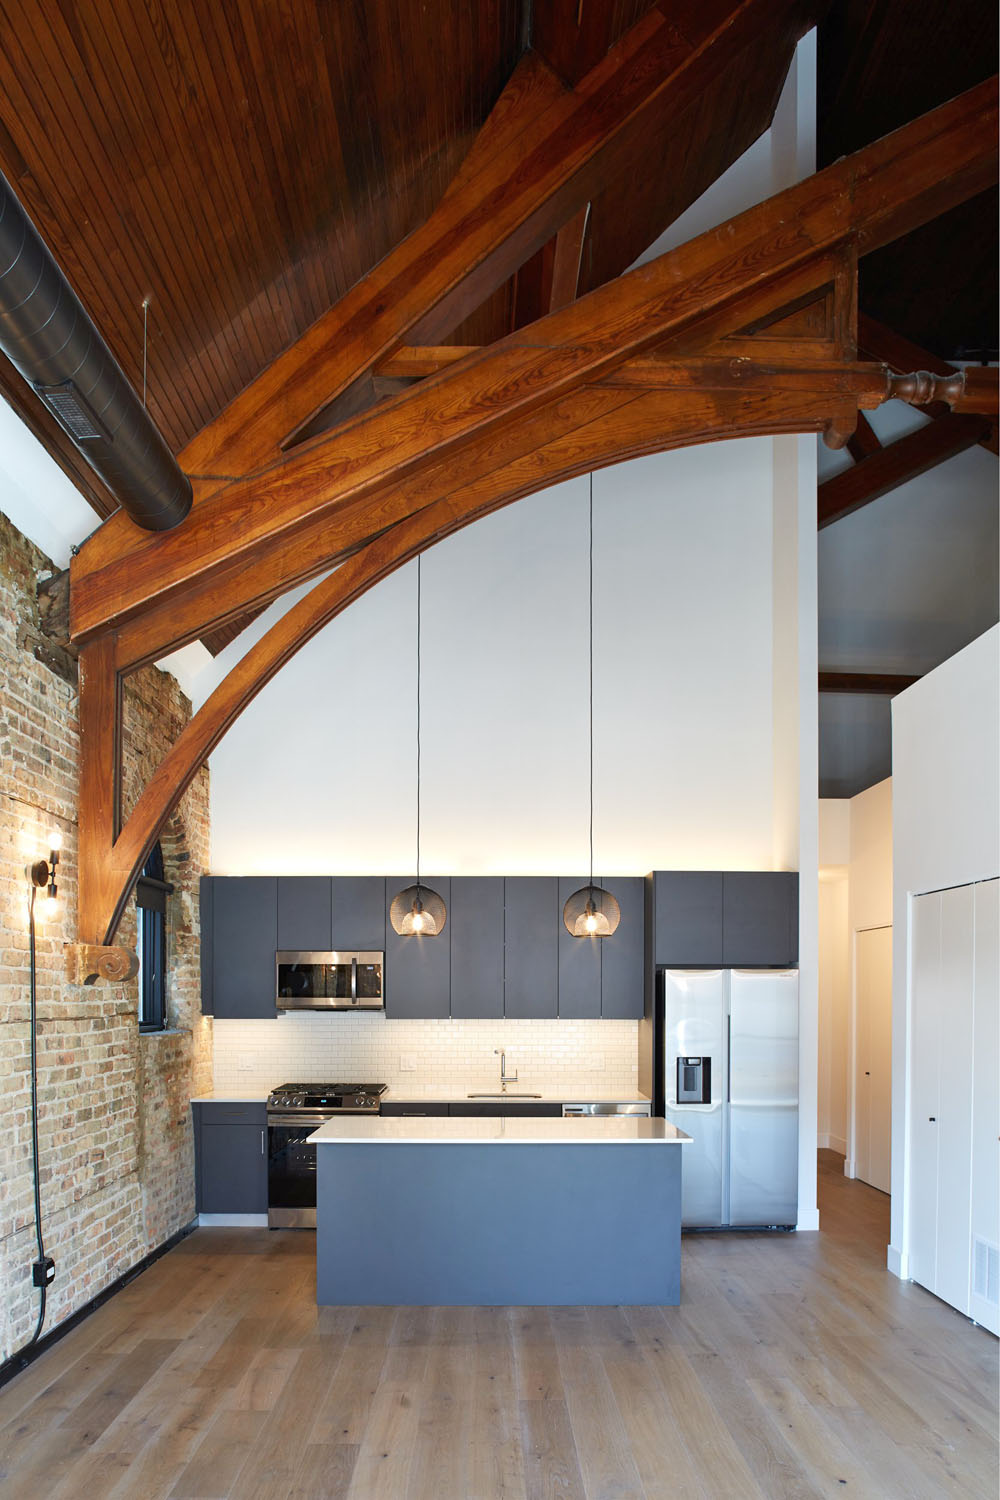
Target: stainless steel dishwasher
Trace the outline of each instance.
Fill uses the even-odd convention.
[[[651,1106],[649,1102],[626,1102],[603,1101],[586,1103],[563,1103],[563,1117],[594,1116],[626,1116],[649,1117],[651,1113]]]

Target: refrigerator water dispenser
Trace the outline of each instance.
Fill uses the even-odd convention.
[[[711,1056],[678,1056],[676,1060],[677,1078],[676,1100],[678,1104],[706,1104],[711,1102]]]

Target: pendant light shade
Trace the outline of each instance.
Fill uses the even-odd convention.
[[[620,917],[619,903],[611,893],[596,885],[589,884],[570,894],[563,908],[563,921],[571,935],[579,937],[602,937],[611,935],[619,925]]]
[[[563,923],[573,937],[605,937],[614,933],[620,922],[620,907],[614,895],[593,883],[593,789],[594,781],[593,688],[593,476],[591,471],[589,485],[589,648],[588,669],[589,673],[590,859],[590,874],[588,883],[570,895],[563,908]]]
[[[404,936],[431,937],[441,934],[447,919],[446,905],[440,895],[422,883],[420,877],[421,775],[421,555],[417,554],[416,707],[416,883],[405,888],[396,895],[390,906],[390,921],[395,933]]]
[[[395,931],[401,935],[436,936],[443,930],[447,919],[446,906],[441,896],[426,885],[411,885],[398,893],[390,906],[390,921]]]

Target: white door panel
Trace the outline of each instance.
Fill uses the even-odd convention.
[[[931,1290],[936,1286],[938,1158],[940,970],[941,897],[939,892],[913,897],[911,909],[911,1089],[909,1262],[911,1278]]]
[[[975,886],[974,1026],[972,1158],[972,1212],[970,1262],[975,1269],[977,1245],[1000,1246],[1000,1095],[997,1061],[1000,1051],[1000,881],[992,880]],[[989,1297],[977,1293],[974,1276],[970,1298],[970,1315],[995,1334],[1000,1333],[999,1308],[992,1285]]]
[[[968,885],[941,892],[941,967],[939,1052],[940,1074],[938,1129],[938,1226],[936,1294],[963,1312],[969,1311],[969,1257],[971,1210],[972,1098],[974,937],[974,886]]]
[[[890,1192],[891,1036],[891,967],[892,927],[858,931],[856,942],[856,1064],[855,1176],[886,1193]]]

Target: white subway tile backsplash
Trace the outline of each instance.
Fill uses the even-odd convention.
[[[494,1086],[500,1070],[495,1048],[506,1048],[508,1069],[519,1073],[519,1083],[573,1084],[599,1073],[601,1089],[634,1093],[637,1087],[637,1021],[506,1020],[390,1020],[382,1016],[298,1014],[271,1020],[216,1020],[214,1024],[214,1087],[217,1094],[264,1093],[285,1081],[339,1081],[384,1082],[391,1085],[461,1085],[473,1088]]]

